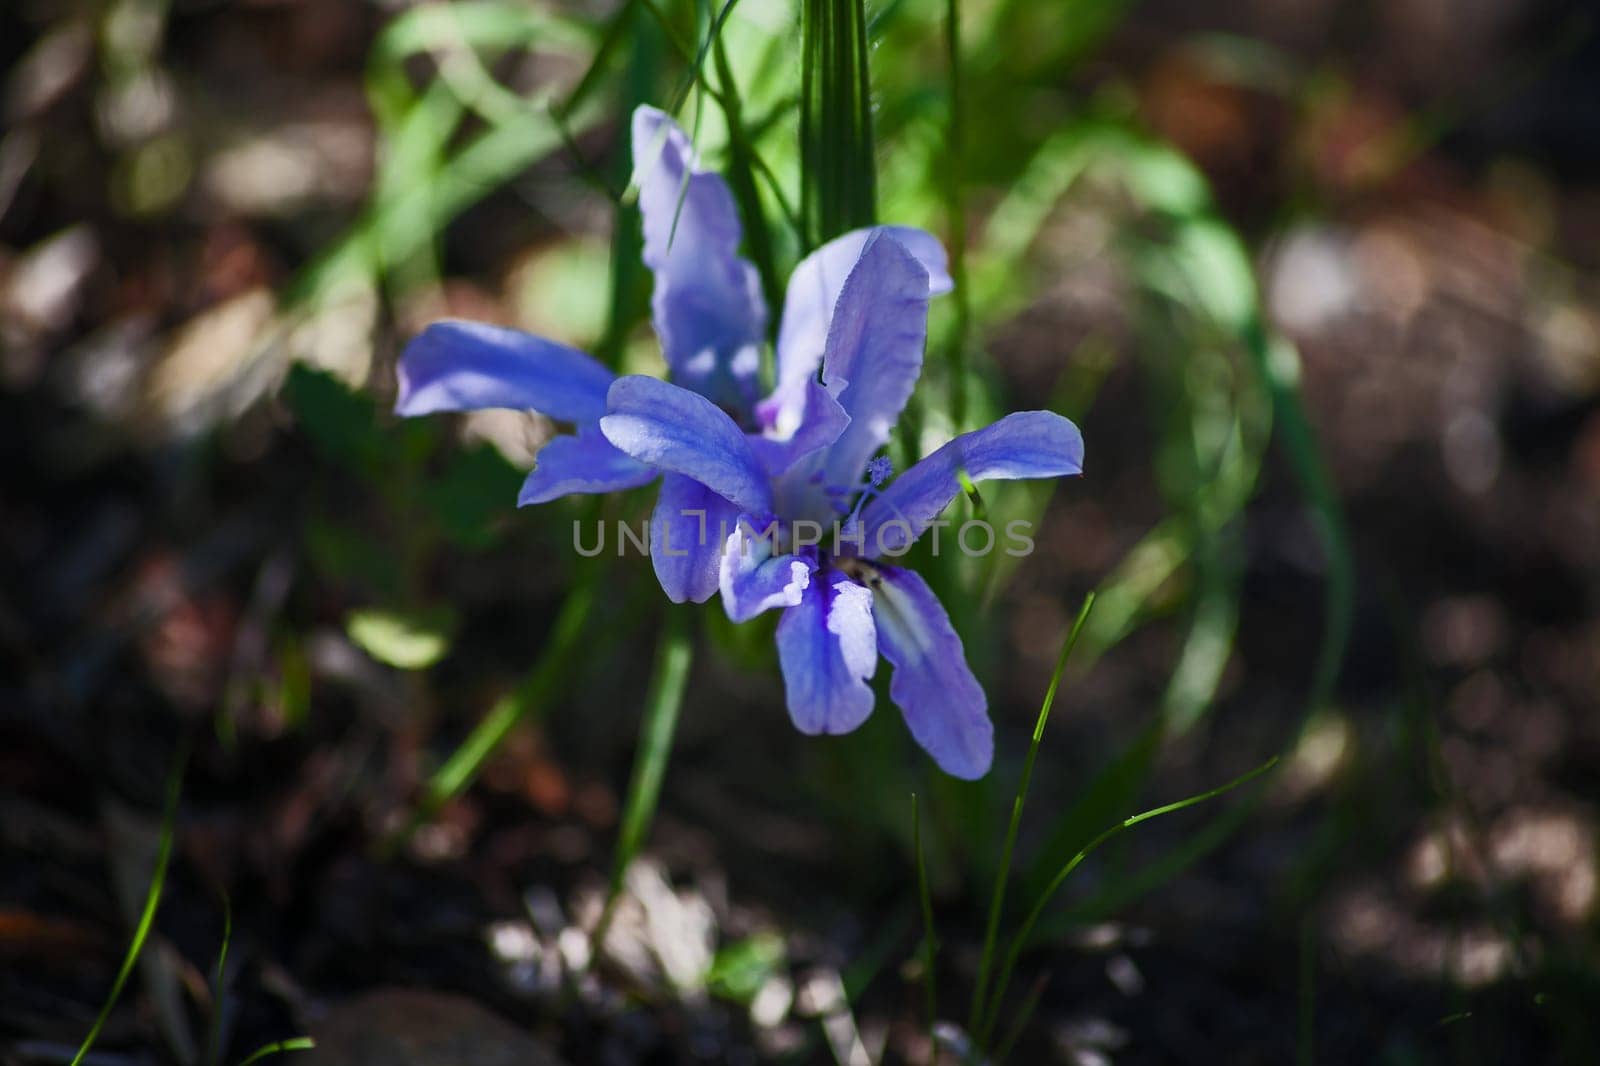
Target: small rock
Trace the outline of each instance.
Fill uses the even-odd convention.
[[[537,1039],[468,999],[420,990],[393,989],[376,991],[337,1006],[326,1019],[311,1028],[317,1047],[296,1060],[302,1066],[564,1066],[563,1061]]]

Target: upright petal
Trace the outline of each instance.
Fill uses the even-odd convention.
[[[736,623],[747,621],[770,609],[795,606],[800,603],[815,564],[813,560],[793,554],[774,555],[773,534],[775,518],[758,519],[748,515],[741,515],[732,534],[728,537],[720,562],[720,587],[724,608],[730,619]]]
[[[922,264],[927,273],[929,296],[942,295],[952,288],[945,251],[937,239],[923,230],[902,226],[881,226],[853,230],[821,246],[801,261],[792,274],[787,288],[777,347],[777,382],[780,387],[815,376],[820,365],[836,303],[869,238],[878,232],[890,235]]]
[[[633,117],[634,180],[638,186],[644,238],[643,259],[656,275],[652,304],[655,325],[673,380],[736,410],[748,410],[758,391],[759,351],[765,334],[767,313],[756,268],[737,254],[741,233],[735,202],[720,175],[697,168],[690,140],[668,115],[651,107],[639,107]]]
[[[534,410],[559,420],[578,422],[597,420],[605,412],[606,392],[615,376],[590,356],[563,344],[523,332],[478,322],[448,320],[433,323],[407,345],[398,363],[399,392],[395,410],[403,416],[493,408]]]
[[[830,485],[853,485],[860,477],[867,461],[885,442],[911,394],[921,370],[927,329],[928,275],[923,266],[890,235],[880,232],[872,234],[839,296],[826,343],[822,382],[838,399],[851,421],[826,455],[823,480]]]
[[[876,671],[877,651],[871,592],[838,572],[827,570],[817,573],[803,593],[800,603],[784,611],[778,622],[776,638],[790,715],[799,731],[809,734],[843,734],[858,728],[872,712],[875,697],[868,682]]]
[[[891,699],[898,705],[913,736],[945,772],[963,779],[981,778],[990,767],[993,753],[993,729],[987,713],[986,695],[966,663],[962,644],[941,604],[926,583],[913,571],[877,564],[880,580],[873,582],[878,648],[894,667],[890,688]]]
[[[671,602],[704,602],[717,593],[719,585],[719,561],[725,541],[733,529],[740,510],[720,495],[699,482],[680,474],[667,473],[663,478],[650,526],[652,565],[662,587]]]
[[[577,435],[560,435],[550,440],[537,453],[535,469],[528,475],[519,494],[518,506],[542,503],[571,494],[595,494],[634,488],[654,480],[659,472],[623,453],[608,442],[594,422],[579,426]]]
[[[972,481],[1029,479],[1081,474],[1084,449],[1081,433],[1071,421],[1051,411],[1016,412],[984,428],[958,436],[905,471],[863,509],[862,520],[867,556],[897,552],[917,539],[961,490],[959,475],[963,470]]]
[[[615,381],[608,394],[608,413],[600,421],[602,431],[612,444],[641,462],[695,479],[750,513],[763,513],[772,509],[771,487],[765,473],[741,430],[725,412],[703,396],[658,379],[642,376],[626,376]]]

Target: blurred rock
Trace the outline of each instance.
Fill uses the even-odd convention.
[[[71,89],[87,71],[93,54],[94,38],[88,22],[68,21],[41,37],[27,53],[13,66],[5,83],[4,116],[7,125],[31,119],[50,107]]]
[[[229,213],[240,215],[284,215],[320,203],[357,203],[366,190],[373,147],[370,126],[358,115],[324,114],[288,121],[276,126],[233,133],[227,145],[210,157],[202,168],[201,185]]]
[[[5,336],[8,344],[36,338],[41,335],[61,330],[70,323],[79,306],[84,286],[100,259],[100,243],[94,231],[86,225],[80,224],[67,228],[40,242],[18,258],[7,274],[0,289],[0,306],[6,317]]]
[[[222,417],[239,414],[275,383],[283,367],[282,348],[266,343],[275,318],[275,301],[270,291],[256,287],[192,319],[169,342],[146,383],[144,413],[162,429],[178,435],[198,432]]]
[[[562,1066],[563,1060],[537,1039],[470,1000],[455,996],[418,990],[385,989],[337,1006],[325,1019],[311,1028],[317,1047],[295,1059],[304,1066]]]

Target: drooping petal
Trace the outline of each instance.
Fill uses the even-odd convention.
[[[806,734],[843,734],[858,728],[872,712],[875,697],[868,682],[876,671],[877,645],[871,591],[834,570],[824,570],[813,576],[798,605],[785,609],[777,625],[776,640],[785,685],[788,710],[797,729]]]
[[[993,753],[993,728],[987,713],[986,695],[966,663],[962,645],[936,595],[916,573],[902,568],[877,565],[881,580],[874,583],[874,609],[879,649],[894,668],[890,686],[891,697],[900,708],[914,738],[946,773],[965,779],[978,779],[989,770]]]
[[[1081,433],[1071,421],[1050,411],[1015,412],[987,427],[958,436],[904,472],[861,512],[867,554],[895,553],[916,540],[961,490],[958,473],[964,470],[971,481],[1027,479],[1081,474],[1084,448]]]
[[[673,380],[734,409],[748,410],[758,391],[759,354],[768,315],[756,269],[737,254],[741,232],[735,202],[725,182],[716,173],[697,169],[691,141],[665,112],[642,106],[634,112],[632,128],[634,171],[643,222],[643,259],[656,275],[652,303],[654,322]]]
[[[773,555],[775,519],[758,519],[742,514],[733,533],[728,537],[720,562],[720,588],[724,607],[730,619],[736,623],[747,621],[769,609],[797,606],[809,584],[814,563],[793,554]]]
[[[765,473],[741,430],[725,412],[701,395],[658,379],[642,376],[619,377],[608,393],[608,412],[599,423],[608,441],[640,462],[695,479],[750,513],[762,513],[772,510],[771,488]]]
[[[798,264],[788,283],[777,345],[777,382],[780,387],[815,376],[821,361],[837,299],[871,235],[887,233],[920,262],[928,274],[928,294],[933,297],[950,291],[954,285],[948,272],[945,250],[937,239],[923,230],[904,226],[881,226],[853,230],[819,247]]]
[[[542,503],[571,494],[591,494],[625,490],[649,483],[659,475],[654,468],[636,461],[610,444],[600,432],[597,424],[591,422],[579,426],[577,434],[557,436],[544,445],[537,454],[535,468],[526,479],[518,496],[518,507]]]
[[[749,434],[748,438],[767,473],[774,478],[781,475],[803,457],[834,443],[851,421],[843,408],[828,390],[817,381],[808,379],[794,384],[793,389],[804,398],[794,409],[798,414],[798,421],[791,424],[788,418],[761,434]]]
[[[593,358],[567,345],[516,330],[470,321],[448,320],[433,323],[407,345],[398,362],[399,393],[395,411],[403,416],[494,408],[534,410],[561,421],[583,422],[596,420],[605,413],[606,393],[615,376]]]
[[[928,291],[927,270],[890,235],[880,232],[870,235],[859,259],[840,293],[828,335],[823,366],[823,384],[834,394],[852,421],[828,451],[823,468],[825,482],[832,485],[855,484],[869,459],[885,442],[913,390],[921,370],[927,325]]]
[[[733,529],[739,510],[720,495],[699,482],[680,474],[668,473],[663,476],[660,492],[651,519],[650,533],[652,566],[662,587],[671,602],[704,602],[717,593],[719,582],[719,561],[725,541]]]

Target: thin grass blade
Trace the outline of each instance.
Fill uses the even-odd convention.
[[[668,611],[658,647],[647,699],[640,740],[624,810],[605,906],[592,936],[591,964],[600,953],[628,868],[644,842],[655,813],[676,730],[691,663],[693,646],[684,610]]]
[[[988,1016],[979,1032],[979,1046],[986,1045],[995,1025],[1012,975],[1019,957],[1041,915],[1070,875],[1087,857],[1108,840],[1143,822],[1188,808],[1225,794],[1267,773],[1279,762],[1278,756],[1274,756],[1256,768],[1214,789],[1134,815],[1106,829],[1065,864],[1038,899],[1010,943],[1004,962],[998,974],[995,993],[990,1002]]]
[[[1057,658],[1052,677],[1038,715],[1016,794],[989,908],[985,937],[969,1015],[968,1032],[975,1034],[985,1008],[985,994],[993,959],[1015,843],[1019,832],[1022,813],[1041,741],[1062,676],[1073,649],[1094,605],[1095,596],[1092,591],[1085,600]]]
[[[929,1044],[929,1066],[933,1066],[937,1058],[937,1042],[933,1032],[937,1021],[937,993],[935,967],[937,944],[929,883],[922,843],[919,797],[913,791],[912,796],[913,846],[918,884],[919,902],[922,914],[924,934],[924,983],[926,1016]]]
[[[586,622],[593,604],[599,569],[587,568],[562,605],[537,664],[518,688],[498,701],[468,737],[430,777],[418,808],[404,828],[387,844],[391,847],[409,837],[416,829],[434,816],[445,803],[462,793],[475,780],[485,764],[517,724],[545,707],[561,680],[586,629]]]
[[[966,429],[966,384],[967,350],[972,334],[971,294],[968,290],[966,270],[966,226],[964,172],[965,139],[963,107],[960,0],[947,0],[945,19],[945,42],[949,81],[948,118],[945,159],[947,234],[950,272],[954,285],[953,295],[955,318],[952,337],[948,346],[950,413],[957,432]]]
[[[127,952],[106,1001],[92,1026],[71,1062],[71,1066],[80,1066],[96,1041],[137,964],[152,928],[162,895],[173,848],[177,809],[188,751],[184,750],[178,756],[167,780],[162,825],[158,853],[143,907]]]
[[[225,980],[227,959],[231,943],[232,929],[231,903],[225,893],[223,899],[224,931],[213,974],[211,1015],[208,1026],[206,1062],[211,1066],[220,1066],[222,1035],[224,1024],[224,1004],[226,992]]]
[[[316,1045],[313,1039],[309,1037],[298,1037],[266,1045],[254,1052],[241,1062],[238,1066],[249,1066],[268,1057],[285,1052],[309,1050],[314,1049]]]

